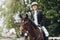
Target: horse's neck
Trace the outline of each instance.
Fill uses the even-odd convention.
[[[28,31],[30,36],[31,36],[35,37],[36,35],[36,28],[34,28],[34,26],[30,24],[29,26],[29,30]]]
[[[37,25],[35,25],[35,24],[30,18],[29,20],[30,24],[36,29],[38,29]]]
[[[28,19],[29,22],[28,23],[29,28],[28,32],[32,35],[36,35],[36,29],[38,29],[38,28],[35,24],[31,19]]]

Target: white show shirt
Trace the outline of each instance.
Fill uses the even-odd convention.
[[[37,26],[38,24],[37,15],[37,11],[34,11],[34,22]]]

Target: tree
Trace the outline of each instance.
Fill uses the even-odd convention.
[[[19,29],[20,25],[18,21],[18,24],[16,21],[15,23],[14,15],[19,14],[24,14],[25,12],[26,9],[27,11],[27,3],[26,5],[24,0],[6,0],[5,4],[3,4],[7,7],[3,10],[2,9],[3,13],[2,11],[3,14],[2,14],[4,17],[4,26],[5,24],[8,29],[13,28],[15,28],[17,33],[18,36],[19,34]],[[26,2],[29,3],[29,2],[30,1]]]
[[[48,30],[50,34],[50,36],[58,36],[60,34],[60,32],[57,32],[56,28],[58,29],[60,25],[59,25],[60,21],[57,21],[60,20],[60,18],[59,18],[60,16],[59,16],[60,14],[59,14],[59,10],[60,10],[59,6],[60,7],[59,3],[60,4],[60,0],[44,0],[44,1],[40,0],[40,3],[39,4],[44,11],[44,12],[46,16],[46,27]],[[58,28],[57,28],[58,27]],[[56,32],[57,32],[57,33]]]

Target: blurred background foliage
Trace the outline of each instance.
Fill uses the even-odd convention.
[[[43,10],[45,15],[46,21],[45,27],[46,27],[51,37],[52,36],[59,36],[60,34],[60,0],[6,0],[4,4],[5,5],[5,9],[4,7],[3,9],[1,5],[0,8],[1,16],[4,16],[4,26],[5,24],[8,29],[13,28],[15,28],[17,33],[18,34],[19,34],[19,30],[20,24],[19,23],[21,22],[14,22],[17,20],[14,19],[14,15],[19,14],[23,14],[27,11],[30,11],[31,9],[31,8],[30,4],[34,1],[38,2],[39,9]],[[2,12],[1,13],[1,11],[2,11]]]

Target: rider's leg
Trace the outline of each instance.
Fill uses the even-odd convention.
[[[41,29],[43,34],[44,40],[48,40],[49,33],[48,32],[44,26],[42,26]]]
[[[43,25],[41,28],[47,38],[49,35],[49,34],[47,30]]]
[[[42,30],[43,35],[44,39],[44,40],[48,40],[48,37],[46,37],[44,31]]]
[[[39,24],[38,27],[41,31],[43,34],[44,40],[48,40],[49,33],[48,32],[45,28],[40,26]],[[44,33],[44,31],[45,31],[45,32]],[[46,35],[46,33],[47,33],[47,34]]]

